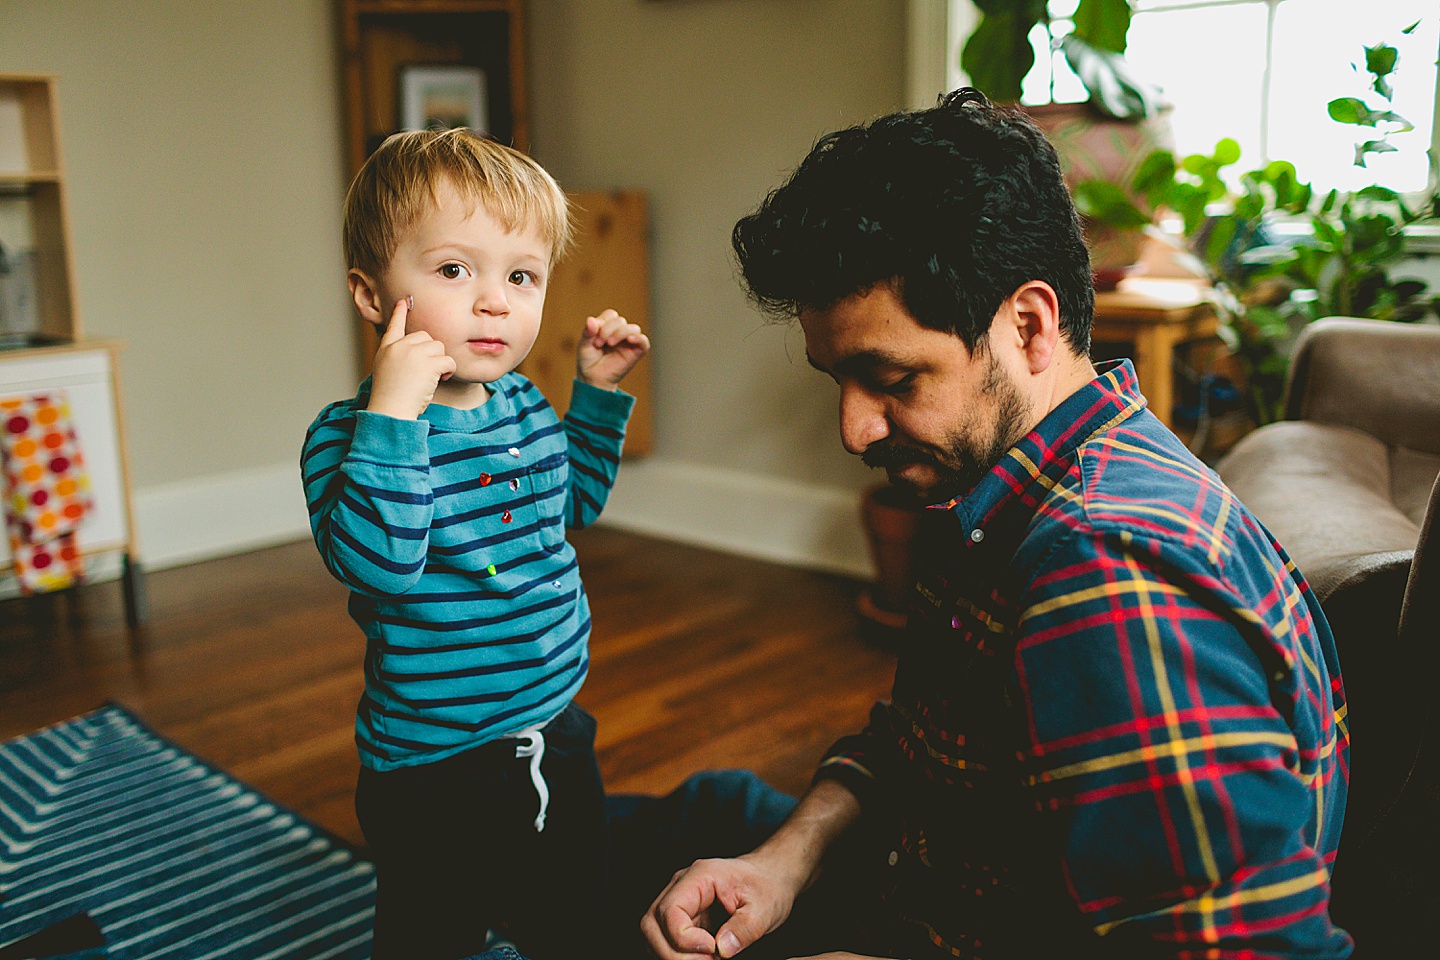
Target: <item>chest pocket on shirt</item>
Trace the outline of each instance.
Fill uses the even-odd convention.
[[[557,552],[565,543],[565,510],[567,501],[568,457],[564,452],[551,455],[531,466],[527,472],[531,503],[535,511],[537,526],[536,535],[542,547],[549,552]]]

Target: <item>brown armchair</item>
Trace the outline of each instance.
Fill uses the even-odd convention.
[[[1278,539],[1315,590],[1335,635],[1347,694],[1352,741],[1350,797],[1333,879],[1332,916],[1356,937],[1358,957],[1410,957],[1434,947],[1433,921],[1440,916],[1440,882],[1433,873],[1440,853],[1440,718],[1433,706],[1440,677],[1440,548],[1436,517],[1440,507],[1440,327],[1334,318],[1314,323],[1299,340],[1287,387],[1286,420],[1263,427],[1242,440],[1217,467],[1222,478]]]

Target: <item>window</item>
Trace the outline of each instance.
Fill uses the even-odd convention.
[[[1421,191],[1429,180],[1428,150],[1440,140],[1435,129],[1440,18],[1432,0],[1143,0],[1135,0],[1126,58],[1141,76],[1162,87],[1175,108],[1172,119],[1177,155],[1212,151],[1217,140],[1230,136],[1243,147],[1237,173],[1276,159],[1289,160],[1320,192],[1334,187],[1349,191],[1376,181],[1406,192]],[[1400,61],[1391,79],[1395,97],[1389,108],[1414,124],[1415,130],[1390,137],[1398,153],[1369,156],[1365,170],[1354,166],[1354,143],[1375,137],[1369,129],[1337,123],[1326,113],[1329,100],[1351,95],[1379,107],[1383,102],[1368,86],[1363,47],[1382,42],[1398,48]],[[1042,25],[1031,33],[1037,65],[1026,78],[1023,102],[1068,101],[1086,100],[1085,92],[1060,55],[1047,52],[1049,37]],[[958,51],[978,17],[969,0],[952,0],[948,63],[958,62]],[[1054,31],[1062,36],[1079,0],[1050,0]],[[1408,36],[1401,30],[1418,21],[1420,25]],[[952,66],[951,84],[962,79]]]

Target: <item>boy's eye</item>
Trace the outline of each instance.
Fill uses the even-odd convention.
[[[515,285],[520,286],[532,285],[536,282],[536,278],[532,273],[522,270],[515,270],[509,276],[509,282]]]
[[[459,279],[469,275],[469,272],[463,264],[455,263],[446,263],[440,267],[440,272],[443,277],[447,279]]]

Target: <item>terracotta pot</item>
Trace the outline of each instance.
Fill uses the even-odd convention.
[[[877,573],[877,581],[860,596],[859,605],[861,615],[889,627],[903,627],[906,622],[905,610],[914,587],[913,572],[913,544],[923,512],[886,483],[866,489],[862,497],[862,520]]]
[[[1129,184],[1141,162],[1155,149],[1175,149],[1169,107],[1151,117],[1138,120],[1118,120],[1101,115],[1085,104],[1052,104],[1022,107],[1056,147],[1067,185],[1071,187],[1081,180],[1100,179],[1123,185]],[[1140,257],[1144,235],[1137,231],[1125,231],[1086,222],[1084,230],[1098,289],[1110,288],[1134,268]],[[1144,209],[1144,199],[1131,192],[1131,200]]]

